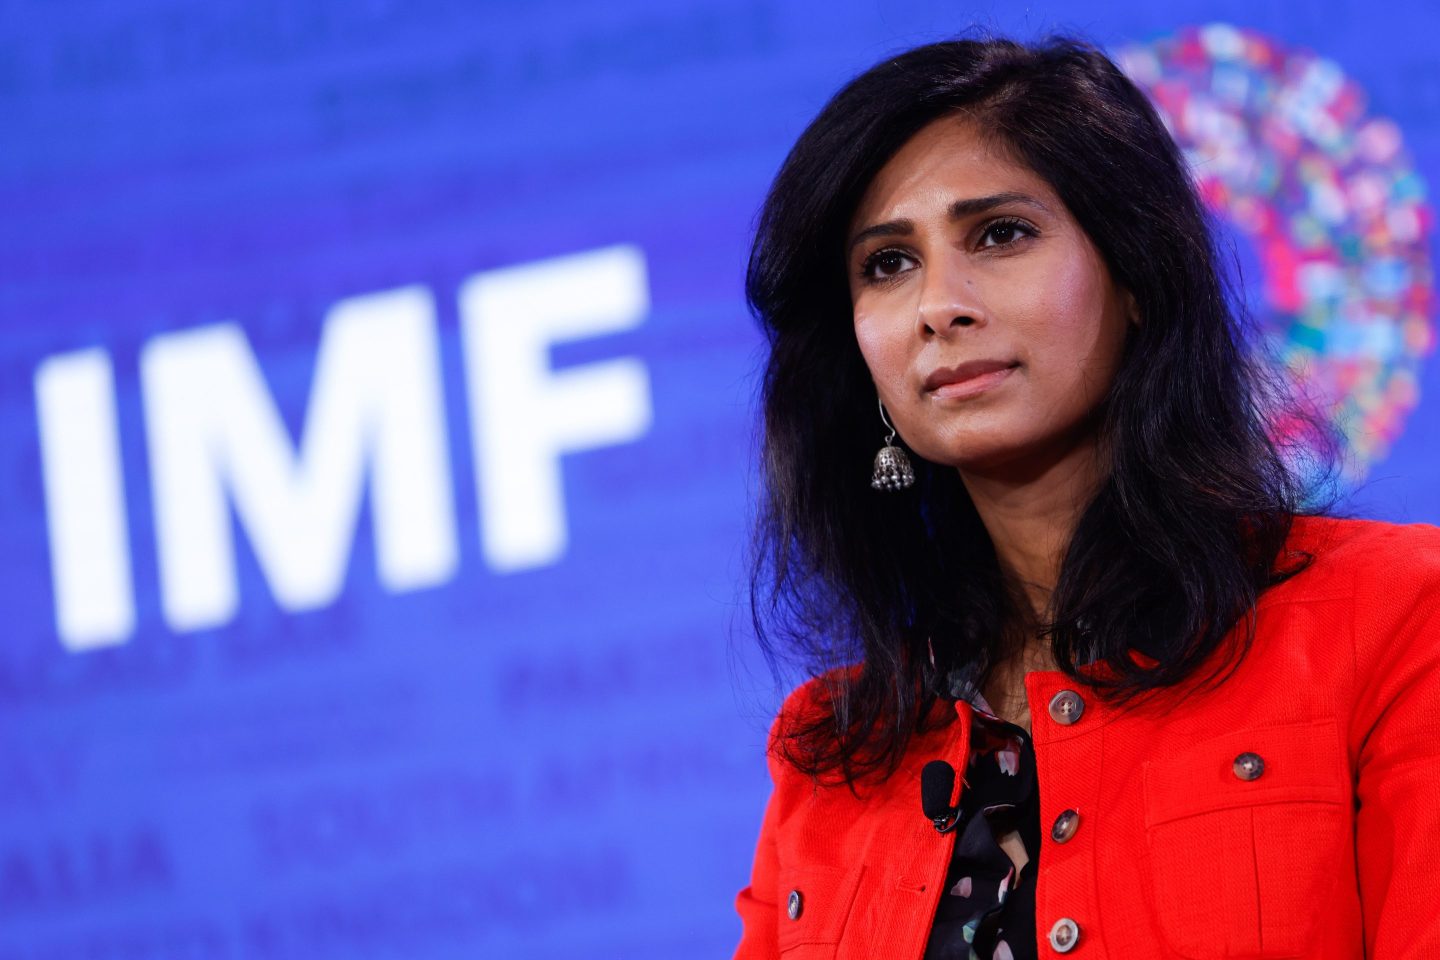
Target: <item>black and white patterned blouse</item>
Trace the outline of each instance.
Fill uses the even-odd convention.
[[[1032,960],[1038,956],[1035,928],[1035,895],[1040,845],[1039,809],[1035,757],[1029,734],[1023,728],[998,718],[979,691],[952,674],[949,684],[949,699],[966,699],[974,706],[968,765],[965,771],[957,823],[952,832],[955,846],[925,953],[925,960]]]

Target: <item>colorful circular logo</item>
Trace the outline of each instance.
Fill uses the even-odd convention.
[[[1435,293],[1428,249],[1435,215],[1426,202],[1426,187],[1405,154],[1400,129],[1389,119],[1367,115],[1365,95],[1334,62],[1304,51],[1288,50],[1255,32],[1215,23],[1116,51],[1116,61],[1150,97],[1188,159],[1203,199],[1252,246],[1260,275],[1243,277],[1255,298],[1250,303],[1267,349],[1338,428],[1346,446],[1342,477],[1354,483],[1388,452],[1418,400],[1418,373],[1434,342]]]

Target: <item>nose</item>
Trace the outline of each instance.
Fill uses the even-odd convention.
[[[923,339],[952,336],[961,328],[983,325],[986,320],[986,314],[972,278],[966,276],[963,270],[949,263],[943,263],[926,271],[920,294],[916,320],[916,331]]]

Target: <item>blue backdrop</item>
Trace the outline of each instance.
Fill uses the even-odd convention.
[[[1073,29],[1108,47],[1157,98],[1227,226],[1271,346],[1318,390],[1345,431],[1353,507],[1383,519],[1440,521],[1440,366],[1431,357],[1434,255],[1426,184],[1440,182],[1440,8],[1429,2],[940,3],[389,0],[0,0],[0,958],[681,957],[728,955],[740,933],[731,900],[746,879],[767,788],[763,738],[781,692],[752,651],[740,587],[754,484],[754,398],[761,343],[740,297],[749,228],[768,183],[796,135],[840,83],[887,54],[976,24],[1027,38]]]

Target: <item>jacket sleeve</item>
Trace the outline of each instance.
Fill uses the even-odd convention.
[[[778,957],[778,905],[776,900],[778,864],[776,836],[780,805],[779,788],[786,774],[776,750],[777,738],[784,713],[784,709],[771,726],[768,742],[767,758],[772,784],[772,791],[765,810],[753,863],[750,882],[736,897],[735,905],[742,922],[742,936],[733,960],[771,960]]]
[[[1398,528],[1390,541],[1356,572],[1354,639],[1357,670],[1356,731],[1361,738],[1356,767],[1356,850],[1367,959],[1384,960],[1440,956],[1440,842],[1440,690],[1440,528],[1413,525]]]

